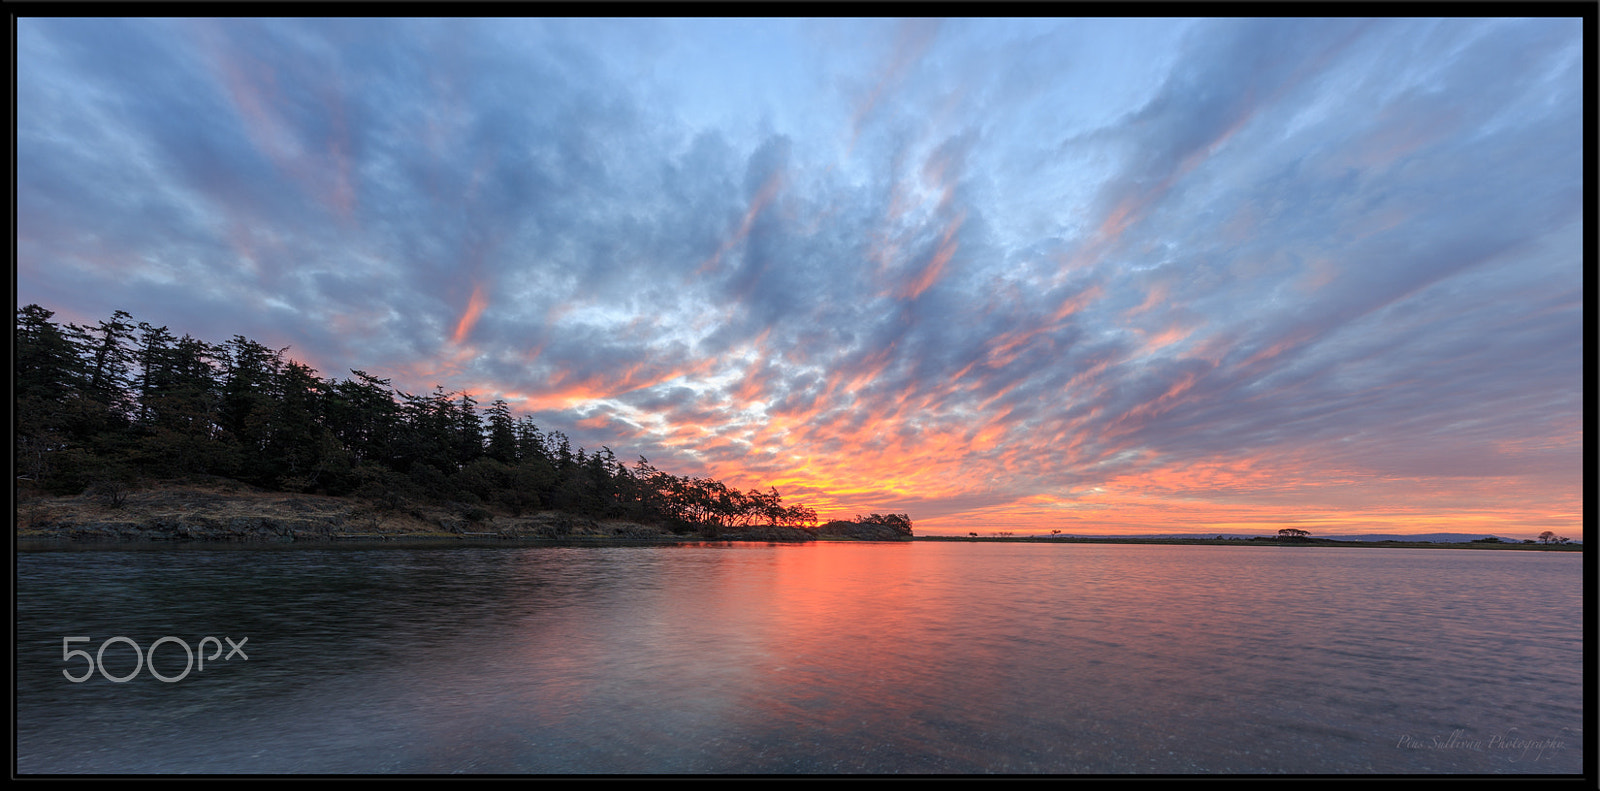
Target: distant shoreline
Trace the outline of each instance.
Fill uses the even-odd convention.
[[[586,517],[554,511],[502,514],[463,515],[460,505],[416,505],[391,509],[359,498],[262,491],[236,484],[208,485],[160,484],[130,493],[121,505],[113,508],[96,495],[32,498],[17,504],[13,534],[16,549],[144,547],[231,543],[243,548],[310,544],[326,546],[445,546],[517,544],[531,546],[624,544],[651,545],[741,542],[804,543],[815,541],[895,541],[1079,544],[1118,544],[1486,549],[1581,552],[1582,544],[1526,544],[1509,542],[1353,541],[1319,538],[1285,539],[1274,537],[1239,538],[1108,536],[904,536],[883,525],[864,525],[854,534],[793,527],[726,527],[715,534],[674,532],[662,526]]]
[[[295,547],[388,548],[422,548],[488,546],[649,546],[745,543],[796,544],[831,542],[860,543],[1005,543],[1287,547],[1470,549],[1582,552],[1583,544],[1550,544],[1315,540],[1294,542],[1272,538],[1233,540],[1121,537],[990,537],[924,536],[888,541],[822,535],[806,540],[765,539],[742,536],[711,538],[695,535],[630,536],[618,535],[572,535],[560,537],[482,533],[443,534],[335,534],[267,539],[218,538],[161,536],[69,535],[36,533],[15,536],[14,548],[19,551],[118,549],[151,549],[180,547],[241,549],[286,549]]]
[[[1043,543],[1052,544],[1140,544],[1293,547],[1398,548],[1485,549],[1504,549],[1550,551],[1582,551],[1582,543],[1556,544],[1492,542],[1372,541],[1347,541],[1332,539],[1282,539],[1271,537],[1239,539],[1145,537],[1133,536],[1097,537],[1043,536],[975,537],[971,536],[915,536],[913,541]]]

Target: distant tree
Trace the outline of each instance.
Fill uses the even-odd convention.
[[[92,442],[107,425],[108,406],[90,396],[90,373],[86,361],[93,353],[81,347],[86,339],[78,333],[66,331],[50,320],[54,313],[34,304],[18,309],[15,334],[13,392],[14,464],[19,478],[58,494],[80,493],[86,481],[83,474],[90,459]]]
[[[16,475],[19,479],[41,484],[49,478],[54,461],[69,447],[59,406],[68,393],[75,389],[81,369],[72,344],[51,319],[54,314],[34,303],[17,310],[14,339],[13,418]]]
[[[1538,539],[1539,543],[1547,544],[1552,542],[1556,537],[1553,531],[1547,530],[1538,535]]]
[[[229,474],[233,438],[224,437],[221,424],[222,388],[218,364],[224,351],[186,335],[175,342],[165,330],[140,323],[145,332],[139,356],[142,370],[136,384],[139,399],[138,418],[139,454],[135,464],[143,469],[160,469],[168,473],[188,473]]]
[[[449,440],[450,460],[456,470],[484,454],[484,428],[476,408],[476,402],[469,394],[460,393],[458,399],[448,404],[447,409],[450,436]]]
[[[785,509],[787,523],[791,526],[813,528],[817,526],[818,518],[815,510],[804,506],[796,505]]]
[[[516,453],[519,461],[526,462],[535,459],[550,460],[546,450],[546,440],[531,416],[523,416],[515,423]]]
[[[176,339],[165,326],[155,327],[142,321],[137,324],[141,334],[135,358],[140,370],[133,383],[139,406],[136,417],[141,422],[149,421],[151,400],[156,392],[169,384],[172,377],[172,352]]]
[[[439,472],[448,469],[453,472],[459,470],[453,450],[457,437],[455,411],[451,395],[437,384],[429,397],[400,392],[400,424],[395,444],[396,466],[400,471],[409,472],[413,465],[424,464]]]
[[[36,397],[46,402],[58,401],[81,387],[88,375],[73,342],[51,318],[53,313],[35,304],[18,309],[14,339],[14,394],[17,398]]]
[[[102,321],[94,328],[80,327],[74,324],[68,324],[68,333],[78,340],[80,347],[89,355],[84,365],[88,375],[85,384],[89,397],[104,405],[118,418],[126,418],[131,406],[129,395],[131,382],[130,371],[135,360],[133,326],[129,322],[132,316],[118,309],[110,321]]]
[[[271,392],[272,406],[268,414],[265,456],[271,466],[264,472],[277,478],[279,488],[303,491],[314,490],[329,467],[322,456],[336,451],[341,455],[346,453],[322,422],[323,383],[308,366],[291,360],[280,368]],[[331,442],[324,444],[323,433],[328,433]],[[291,480],[294,485],[284,485]]]
[[[897,532],[908,537],[913,535],[913,523],[908,514],[880,514],[874,513],[864,518],[858,514],[853,520],[858,524],[882,525],[891,527]]]
[[[709,478],[677,477],[651,467],[643,457],[633,470],[621,465],[608,447],[590,454],[559,431],[544,433],[526,416],[514,421],[503,399],[481,411],[472,396],[435,387],[431,396],[395,392],[390,381],[353,369],[349,380],[320,379],[314,370],[240,334],[219,345],[176,336],[166,327],[137,321],[121,310],[94,326],[56,325],[49,310],[31,304],[17,310],[13,360],[14,466],[19,487],[45,494],[76,494],[88,487],[113,507],[145,480],[199,474],[245,479],[269,489],[358,495],[393,510],[415,499],[449,504],[470,516],[497,505],[518,513],[531,508],[563,507],[586,515],[665,523],[676,533],[717,531],[755,525],[817,527],[817,512],[799,505],[785,506],[776,488],[740,490]],[[862,521],[911,536],[912,523],[907,514],[874,515]]]
[[[490,458],[507,465],[515,464],[517,460],[517,447],[515,423],[510,414],[509,405],[502,399],[496,399],[488,410],[488,440],[486,452]]]
[[[352,378],[328,385],[324,406],[325,422],[348,450],[355,464],[393,465],[396,460],[396,443],[400,438],[401,412],[389,380],[375,377],[360,370],[351,370]]]
[[[1308,531],[1295,528],[1283,528],[1278,531],[1279,538],[1296,539],[1304,539],[1310,536]]]
[[[232,339],[222,345],[221,353],[224,372],[221,391],[219,422],[237,444],[232,466],[236,465],[243,476],[260,485],[273,486],[277,468],[269,447],[276,404],[283,349],[274,350],[236,334]]]

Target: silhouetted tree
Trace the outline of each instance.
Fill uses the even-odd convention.
[[[17,310],[14,362],[15,465],[20,483],[55,493],[76,493],[91,485],[111,503],[120,502],[135,476],[172,477],[196,473],[243,478],[266,488],[360,495],[392,509],[411,498],[453,503],[468,518],[485,518],[484,503],[520,512],[532,508],[559,507],[593,515],[664,523],[677,532],[700,530],[712,536],[731,526],[817,526],[815,510],[784,505],[776,488],[740,490],[713,479],[670,475],[641,458],[631,469],[619,463],[609,446],[591,454],[558,431],[543,433],[529,416],[514,420],[504,399],[481,411],[472,397],[436,387],[429,397],[396,392],[390,382],[353,369],[349,380],[321,379],[313,369],[240,334],[216,346],[140,320],[122,311],[91,327],[58,326],[49,310],[31,304]],[[867,521],[910,535],[909,516],[873,514]]]
[[[84,367],[87,377],[85,384],[88,397],[106,406],[111,416],[118,422],[125,422],[133,405],[130,394],[131,378],[130,372],[134,361],[132,325],[128,323],[132,316],[118,309],[110,321],[102,321],[92,328],[84,328],[74,324],[68,324],[69,333],[78,340],[87,357]]]
[[[452,459],[457,470],[484,454],[484,436],[483,425],[476,409],[476,402],[469,394],[461,393],[456,401],[451,403],[452,443],[451,441]]]
[[[390,380],[374,377],[361,370],[351,370],[352,378],[330,384],[324,402],[325,423],[348,451],[354,464],[373,463],[388,466],[397,463],[397,445],[402,417]]]
[[[488,440],[485,453],[491,458],[505,465],[515,464],[518,459],[518,446],[514,421],[510,413],[509,405],[502,399],[496,399],[491,405],[488,411]]]
[[[84,431],[73,413],[93,410],[73,405],[82,399],[83,367],[72,340],[51,320],[53,313],[35,304],[17,310],[14,357],[14,399],[15,461],[18,477],[39,486],[52,487],[56,482],[52,479],[63,453],[84,442]]]

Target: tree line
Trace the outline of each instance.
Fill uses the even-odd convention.
[[[95,487],[121,487],[138,480],[215,476],[241,480],[268,490],[365,497],[394,508],[409,500],[458,503],[485,515],[491,506],[517,514],[544,509],[667,525],[677,532],[707,533],[758,525],[816,527],[814,510],[784,505],[776,489],[741,491],[714,479],[676,476],[655,468],[642,456],[631,466],[619,462],[608,446],[593,452],[574,446],[563,432],[541,430],[530,416],[515,417],[503,399],[482,408],[470,395],[437,388],[426,396],[400,392],[387,380],[353,369],[349,379],[320,378],[313,369],[244,336],[213,344],[139,321],[121,310],[92,326],[54,323],[52,311],[32,304],[17,310],[15,358],[15,465],[18,483],[54,495],[78,494]]]
[[[881,514],[873,513],[865,517],[856,514],[853,521],[834,520],[822,526],[821,532],[851,535],[861,535],[861,527],[875,527],[887,528],[887,535],[910,538],[913,534],[913,523],[908,514]]]

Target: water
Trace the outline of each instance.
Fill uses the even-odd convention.
[[[192,548],[25,552],[16,557],[16,767],[20,773],[1580,773],[1582,769],[1582,560],[1580,554],[1504,551],[912,542],[901,544],[215,549]],[[244,656],[216,660],[170,684],[143,671],[126,683],[66,680],[88,667],[82,656],[63,662],[63,636],[93,655],[109,637],[127,636],[144,650],[168,634],[195,646],[206,635],[242,643]],[[125,678],[135,667],[132,647],[112,642],[102,654],[107,674]],[[168,678],[184,671],[183,647],[165,643],[153,663]]]

